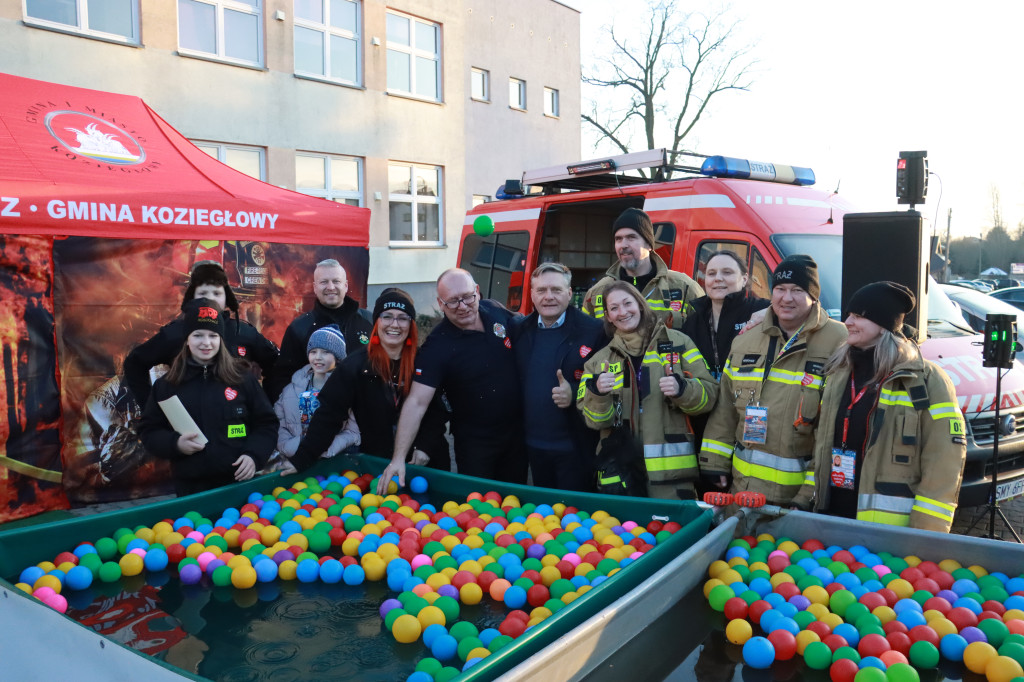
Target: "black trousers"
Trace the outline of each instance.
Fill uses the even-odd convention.
[[[556,450],[527,446],[528,458],[534,486],[581,492],[594,492],[594,453],[581,453],[574,450]]]
[[[521,436],[505,434],[505,437],[497,439],[484,439],[455,435],[455,456],[458,473],[473,476],[517,484],[525,484],[527,480],[528,463],[524,445]]]

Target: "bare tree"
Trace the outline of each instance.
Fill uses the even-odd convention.
[[[991,186],[992,210],[992,228],[1004,228],[1000,203],[1000,194],[998,189],[995,185]]]
[[[612,26],[606,27],[612,48],[608,56],[599,60],[583,79],[586,84],[628,93],[628,103],[616,105],[614,97],[601,104],[592,100],[589,113],[584,113],[581,118],[599,131],[598,141],[606,140],[625,153],[629,152],[641,127],[646,149],[654,149],[660,131],[668,126],[671,152],[669,162],[674,164],[683,141],[692,131],[714,97],[723,92],[734,90],[747,91],[752,84],[752,69],[757,61],[750,56],[751,47],[735,46],[738,21],[729,22],[726,9],[709,14],[677,12],[675,0],[662,0],[648,5],[643,20],[644,30],[636,35],[623,35],[623,29]]]

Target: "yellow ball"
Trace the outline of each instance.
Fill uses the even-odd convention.
[[[1016,678],[1024,675],[1024,668],[1013,658],[1006,656],[997,656],[989,660],[985,668],[985,675],[988,682],[1010,682]]]
[[[1020,609],[1008,609],[1003,615],[1002,619],[1004,623],[1008,622],[1012,620],[1024,620],[1024,610]]]
[[[897,578],[890,581],[886,586],[889,589],[896,593],[900,599],[906,598],[910,598],[915,591],[911,583],[904,579],[900,578]]]
[[[483,592],[480,586],[475,583],[466,583],[460,588],[459,593],[460,599],[464,604],[473,605],[480,603],[483,596]]]
[[[939,618],[944,618],[944,614],[940,611],[934,609],[930,609],[923,612],[923,616],[928,624],[935,620]]]
[[[139,575],[144,569],[144,562],[143,557],[133,553],[123,555],[118,562],[123,576],[132,576]]]
[[[247,589],[252,587],[256,584],[257,576],[255,569],[250,566],[242,566],[232,571],[231,578],[232,585],[236,588],[241,589]]]
[[[722,585],[726,584],[715,576],[704,583],[703,590],[704,595],[706,599],[709,597],[711,590],[718,585]]]
[[[929,627],[936,632],[941,640],[946,634],[956,634],[958,631],[953,623],[944,617],[941,617],[928,621]],[[884,623],[889,621],[882,621]]]
[[[297,563],[293,560],[285,560],[279,565],[278,572],[278,577],[283,580],[288,581],[292,581],[296,579]]]
[[[795,583],[795,580],[791,574],[780,572],[770,577],[769,581],[773,588],[777,588],[780,584],[787,583]]]
[[[883,605],[875,608],[872,612],[880,621],[883,625],[895,619],[897,615],[891,607]],[[932,623],[933,630],[936,624]],[[947,633],[945,633],[940,633],[940,639],[942,635]]]
[[[787,555],[791,555],[801,547],[791,540],[787,540],[779,544],[778,549],[784,551]]]
[[[493,653],[484,647],[478,647],[471,650],[467,656],[467,660],[475,658],[479,658],[482,659],[487,657]]]
[[[280,538],[281,534],[281,530],[276,526],[271,525],[263,529],[260,533],[261,542],[268,547],[274,545]]]
[[[819,636],[814,632],[810,630],[802,630],[796,635],[797,653],[802,656],[807,645],[813,642],[817,642],[821,641]]]
[[[41,576],[33,583],[32,588],[33,591],[37,590],[42,587],[49,587],[59,594],[61,593],[62,585],[60,579],[56,576],[50,574],[46,574]]]
[[[963,660],[966,667],[971,671],[980,675],[985,673],[989,661],[997,657],[998,653],[994,647],[986,642],[976,641],[968,644],[963,653]]]
[[[813,603],[805,610],[812,615],[819,621],[822,617],[830,612],[827,605],[820,603]]]
[[[803,596],[807,598],[812,604],[828,605],[830,597],[827,591],[824,587],[817,585],[810,585],[803,592]]]
[[[396,619],[392,627],[392,632],[396,640],[401,643],[412,643],[417,641],[421,635],[422,629],[421,623],[416,617],[409,614],[403,614]],[[435,608],[433,607],[424,607],[427,608]]]
[[[835,629],[835,627],[844,622],[841,617],[834,613],[829,613],[818,619],[822,622],[828,625],[831,629]]]
[[[446,618],[444,612],[438,607],[431,605],[422,608],[416,616],[420,623],[421,629],[425,630],[430,625],[435,624],[446,625]]]
[[[580,597],[579,593],[574,591],[572,592],[567,592],[561,597],[561,601],[568,605]]]
[[[747,620],[738,618],[730,621],[726,627],[726,636],[729,642],[738,645],[742,645],[750,639],[753,633],[751,624]]]
[[[59,570],[66,574],[73,568],[78,564],[70,561],[66,561],[57,566],[57,570]]]
[[[968,570],[975,574],[976,577],[979,578],[988,575],[987,571],[984,567],[977,565],[973,565],[969,567],[968,566]]]
[[[950,573],[962,567],[962,565],[957,560],[953,559],[945,559],[939,562],[939,568],[944,571]]]
[[[436,591],[443,586],[450,584],[450,580],[442,573],[435,573],[428,576],[425,582],[429,586]]]
[[[192,558],[196,558],[206,550],[202,544],[197,542],[189,545],[186,549],[186,557]],[[256,542],[255,540],[247,541],[246,544],[250,545]],[[246,550],[248,547],[244,547]]]

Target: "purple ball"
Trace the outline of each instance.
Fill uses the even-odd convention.
[[[428,521],[430,520],[423,519],[423,520],[418,521],[415,526],[416,530],[421,530],[427,525],[432,522]]]
[[[537,544],[533,544],[528,547],[526,551],[527,558],[532,558],[539,559],[543,557],[547,552],[543,545]]]
[[[964,627],[959,634],[968,642],[968,644],[978,641],[983,642],[987,642],[987,637],[983,631],[976,627],[972,626]]]
[[[290,551],[286,550],[281,550],[276,552],[272,558],[275,563],[280,566],[284,561],[290,560],[294,560],[295,556]]]
[[[226,565],[226,562],[219,559],[212,559],[207,565],[206,572],[211,575],[218,568]]]
[[[801,594],[797,594],[792,597],[787,602],[791,604],[799,611],[803,611],[807,609],[811,602],[807,597]]]
[[[198,564],[187,564],[179,570],[180,581],[184,584],[190,585],[199,583],[202,577],[202,570]]]
[[[380,607],[380,615],[382,619],[386,617],[387,613],[394,608],[398,608],[402,606],[401,602],[398,599],[390,598],[385,600]]]
[[[454,586],[449,584],[445,584],[440,587],[437,591],[439,595],[452,597],[458,599],[460,593]]]
[[[951,604],[952,604],[961,597],[951,590],[941,590],[934,596],[940,597],[947,600]]]

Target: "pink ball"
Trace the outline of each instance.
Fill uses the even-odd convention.
[[[643,556],[643,553],[639,551],[635,551],[628,557],[631,559],[636,560]]]
[[[206,536],[202,533],[198,531],[194,530],[192,532],[188,533],[187,538],[192,539],[196,541],[201,543],[205,541]]]
[[[562,559],[569,562],[574,566],[578,566],[582,561],[581,557],[577,553],[571,552],[564,555]]]
[[[432,560],[429,556],[422,554],[418,554],[413,558],[411,562],[411,566],[414,572],[418,568],[425,565],[432,565]]]
[[[52,587],[44,586],[37,589],[33,592],[32,595],[45,603],[47,599],[57,594]]]
[[[59,594],[54,593],[48,598],[44,600],[44,603],[61,613],[66,613],[68,605],[65,597]]]
[[[211,552],[202,552],[196,557],[201,569],[205,572],[209,563],[217,557]]]
[[[788,559],[789,555],[785,551],[781,550],[773,550],[768,556],[769,559],[775,556],[780,556],[784,557]]]
[[[623,523],[622,522],[622,526],[625,530],[630,531],[639,525],[634,521],[627,521]]]
[[[880,577],[892,572],[891,569],[883,564],[878,564],[878,565],[871,567],[876,573]]]
[[[141,548],[135,548],[130,551],[130,553],[136,554],[144,558],[146,554],[146,550],[145,550]]]

